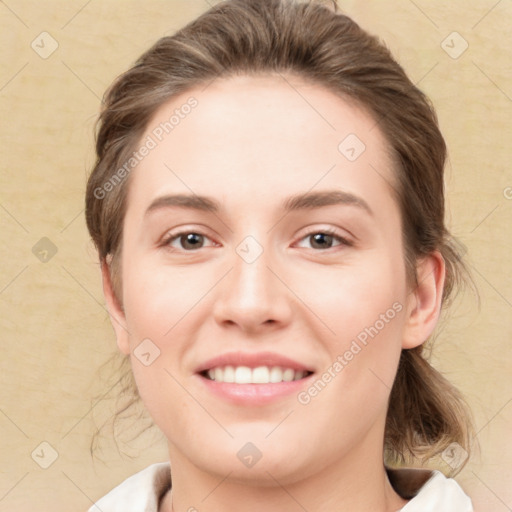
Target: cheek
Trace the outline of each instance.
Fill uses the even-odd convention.
[[[318,418],[325,418],[324,428],[333,439],[338,439],[340,443],[356,443],[360,436],[364,437],[370,427],[385,418],[389,397],[395,376],[401,351],[401,341],[405,315],[405,309],[398,293],[394,293],[384,287],[378,289],[370,287],[366,288],[359,287],[348,291],[353,292],[339,297],[338,306],[331,311],[331,317],[326,320],[336,330],[336,336],[330,338],[326,344],[329,354],[329,363],[306,390],[297,397],[300,404],[304,405],[305,421],[319,421]]]
[[[308,298],[311,309],[318,312],[321,319],[333,332],[324,339],[331,363],[327,370],[336,376],[332,381],[333,400],[350,402],[357,409],[362,396],[377,408],[385,406],[395,375],[401,350],[405,318],[407,292],[404,261],[399,252],[391,254],[390,248],[388,253],[370,254],[366,260],[335,272],[326,270],[329,284],[323,292],[315,279],[304,281],[303,294],[309,288]]]
[[[173,407],[186,407],[186,399],[173,377],[181,381],[180,369],[183,363],[184,356],[194,344],[193,339],[207,307],[211,306],[206,294],[212,285],[212,278],[199,272],[186,273],[179,269],[166,266],[158,268],[141,259],[141,265],[134,259],[124,267],[123,277],[124,307],[127,327],[129,335],[133,373],[142,399],[152,416],[157,420],[164,396],[172,399]]]
[[[361,333],[361,338],[364,338],[364,330],[376,324],[378,328],[382,327],[382,321],[386,322],[386,330],[390,333],[389,325],[396,331],[400,329],[402,323],[395,320],[397,309],[403,308],[406,296],[405,269],[401,257],[375,251],[360,257],[356,255],[357,260],[341,267],[328,266],[316,268],[315,272],[300,272],[293,278],[295,292],[313,312],[317,314],[316,319],[328,327],[337,348],[341,348],[344,343],[355,338]]]
[[[206,291],[206,287],[189,275],[183,275],[179,269],[163,268],[155,268],[150,264],[133,265],[126,267],[124,274],[124,302],[127,324],[131,335],[132,343],[138,343],[141,337],[155,338],[155,340],[162,340],[168,337],[174,328],[193,306],[200,296],[202,287],[202,295]]]

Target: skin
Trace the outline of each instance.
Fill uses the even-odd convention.
[[[103,265],[104,291],[121,352],[131,354],[133,371],[143,402],[168,441],[173,487],[161,504],[160,511],[243,511],[397,511],[407,503],[390,486],[383,464],[383,438],[388,398],[402,348],[412,348],[424,342],[434,329],[439,316],[445,268],[439,252],[418,261],[418,287],[412,290],[407,286],[401,233],[400,210],[390,186],[395,180],[387,142],[369,114],[321,87],[291,76],[242,76],[216,80],[206,88],[192,89],[159,107],[143,138],[193,96],[199,105],[141,161],[130,177],[128,203],[123,229],[121,297],[114,296],[107,266]],[[396,301],[404,307],[307,405],[300,404],[295,393],[263,406],[234,405],[210,393],[194,371],[200,363],[225,352],[278,352],[315,369],[317,379],[345,351],[360,332],[373,325]],[[354,204],[338,204],[283,213],[282,202],[292,194],[333,190],[350,192],[367,202],[373,214]],[[159,208],[146,215],[149,205],[160,196],[180,193],[210,196],[220,202],[221,210],[216,213],[177,207]],[[356,134],[367,147],[352,163],[337,148],[348,134]],[[133,351],[147,337],[160,349],[160,356],[147,367],[134,356]],[[237,255],[237,246],[250,234],[264,250],[252,264]],[[255,444],[263,457],[249,469],[236,456],[247,442]],[[331,229],[348,241],[348,245],[335,238],[319,247],[311,235]],[[183,232],[206,235],[193,249],[174,234]]]

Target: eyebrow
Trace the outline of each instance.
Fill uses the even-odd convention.
[[[367,202],[360,197],[345,191],[324,191],[322,192],[310,192],[294,195],[287,198],[283,203],[282,208],[286,212],[317,208],[335,205],[346,205],[358,207],[373,217],[374,214]],[[216,213],[222,209],[221,203],[211,197],[192,194],[179,194],[175,195],[167,195],[156,198],[146,210],[145,216],[157,210],[174,207],[179,207],[183,208]]]

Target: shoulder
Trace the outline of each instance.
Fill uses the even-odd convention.
[[[170,465],[168,461],[151,465],[126,479],[107,494],[97,501],[87,512],[96,512],[100,510],[103,512],[138,512],[142,511],[153,512],[157,512],[160,498],[171,486]]]
[[[400,512],[473,512],[472,502],[459,485],[454,479],[445,477],[440,471],[434,471],[414,469],[387,469],[388,476],[397,493],[406,499],[410,499],[406,506],[402,508]]]

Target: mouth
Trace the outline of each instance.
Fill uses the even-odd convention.
[[[248,384],[275,384],[283,382],[289,382],[301,380],[310,376],[313,372],[306,370],[297,370],[293,368],[277,366],[260,366],[252,368],[248,366],[237,366],[227,365],[225,366],[219,366],[202,371],[200,375],[209,380],[221,383]]]
[[[310,382],[315,371],[305,365],[279,354],[268,352],[251,353],[233,352],[212,358],[196,368],[196,374],[207,391],[221,400],[229,402],[238,406],[261,406],[284,399],[289,399],[305,388]]]

